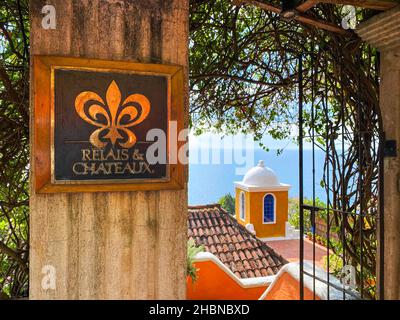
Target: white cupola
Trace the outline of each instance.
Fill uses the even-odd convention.
[[[270,190],[279,191],[284,191],[290,189],[290,185],[286,184],[280,183],[277,174],[271,169],[265,166],[264,161],[260,160],[257,165],[249,170],[245,175],[241,182],[235,182],[235,186],[243,190],[250,191],[272,191]]]
[[[280,182],[278,175],[271,169],[265,166],[264,161],[260,160],[257,165],[249,170],[245,175],[242,181],[235,183],[235,198],[236,196],[235,208],[236,220],[250,232],[251,232],[261,239],[271,239],[286,238],[287,234],[288,214],[288,191],[291,186]]]

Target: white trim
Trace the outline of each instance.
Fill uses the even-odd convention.
[[[234,182],[235,186],[240,189],[249,192],[264,192],[283,191],[288,191],[291,187],[291,185],[287,184],[280,183],[279,185],[267,186],[261,187],[248,185],[243,183],[244,182]]]
[[[262,223],[265,225],[269,225],[267,224],[273,225],[271,224],[276,224],[276,196],[274,194],[270,193],[266,193],[263,197],[262,216]],[[271,195],[273,197],[274,205],[274,213],[273,211],[274,216],[274,220],[271,222],[265,222],[264,219],[264,213],[265,197],[269,195]]]
[[[260,238],[256,237],[260,240],[264,242],[266,241],[270,241],[285,240],[293,240],[292,238],[284,237],[280,236],[282,237],[268,237]]]
[[[245,288],[249,288],[265,286],[269,286],[274,280],[276,276],[257,277],[253,278],[247,278],[243,279],[239,278],[225,265],[219,260],[216,256],[209,252],[199,252],[194,258],[194,262],[201,262],[210,261],[215,263],[219,268],[230,276],[240,287]]]
[[[240,220],[244,222],[246,218],[246,196],[244,192],[245,191],[240,191],[239,196],[239,216]],[[243,195],[243,200],[242,198]],[[243,213],[243,218],[242,216]]]
[[[292,277],[299,282],[300,280],[300,262],[293,262],[287,264],[283,266],[275,277],[274,281],[266,290],[259,299],[264,301],[269,292],[273,289],[274,285],[278,282],[280,277],[285,273],[289,274]],[[314,280],[310,275],[304,274],[304,286],[313,293],[314,289],[314,283],[315,285],[315,295],[322,300],[327,300],[327,292],[328,288],[326,283],[321,281],[317,279]],[[329,300],[343,300],[343,295],[342,291],[330,286],[329,289]],[[326,271],[319,267],[320,266],[315,265],[315,275],[322,279],[326,279]],[[312,262],[308,261],[304,261],[304,270],[312,274],[313,272],[313,266]],[[339,287],[343,286],[340,281],[332,275],[330,275],[329,282]],[[345,300],[355,300],[354,297],[346,293]],[[354,294],[359,295],[355,292],[354,290]]]

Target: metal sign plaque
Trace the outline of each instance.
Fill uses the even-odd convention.
[[[168,140],[168,81],[165,76],[151,75],[142,75],[125,73],[85,71],[57,68],[54,72],[54,174],[54,181],[91,181],[145,179],[156,180],[168,179],[167,164],[150,164],[146,158],[146,151],[151,144],[146,140],[146,134],[152,129],[157,128],[165,132]]]
[[[182,167],[179,163],[173,164],[169,163],[170,131],[170,124],[172,120],[178,123],[177,128],[182,127],[183,95],[179,93],[183,85],[182,67],[177,66],[142,64],[122,62],[39,56],[34,58],[34,71],[35,105],[34,114],[35,136],[34,144],[35,164],[35,182],[37,192],[56,192],[172,189],[182,188],[183,182]],[[164,150],[155,150],[152,129],[163,133]],[[147,155],[165,151],[165,161],[151,161]]]

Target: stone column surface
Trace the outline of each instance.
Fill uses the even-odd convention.
[[[186,295],[187,194],[187,184],[183,190],[132,192],[36,194],[33,187],[34,167],[31,163],[30,230],[30,299],[184,299]],[[143,62],[176,64],[183,65],[185,72],[185,121],[188,121],[188,87],[187,83],[188,55],[188,0],[30,0],[31,29],[30,33],[31,55],[50,55]],[[56,10],[56,29],[42,29],[42,8],[46,5],[53,5]],[[42,285],[45,276],[55,272],[56,285],[54,290]],[[31,129],[31,142],[34,134]]]
[[[383,128],[387,140],[397,140],[397,157],[386,157],[384,161],[384,280],[384,295],[385,299],[400,299],[400,179],[400,61],[400,5],[390,10],[375,16],[369,20],[359,25],[356,31],[363,40],[377,48],[381,54],[381,59],[380,108],[383,124]]]

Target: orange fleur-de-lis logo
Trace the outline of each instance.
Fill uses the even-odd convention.
[[[114,146],[117,142],[123,148],[129,148],[133,146],[137,140],[136,136],[129,128],[134,126],[144,121],[149,114],[151,108],[149,100],[143,94],[135,94],[129,95],[121,104],[121,93],[119,88],[115,81],[112,81],[107,90],[106,95],[106,103],[97,93],[90,91],[85,91],[80,93],[75,100],[75,108],[78,114],[82,119],[91,124],[98,127],[90,136],[90,143],[96,147],[101,148],[105,147],[107,143],[101,140],[108,139]],[[104,136],[100,137],[103,132],[107,132]],[[141,106],[139,111],[137,105]],[[121,133],[125,133],[124,137]]]

